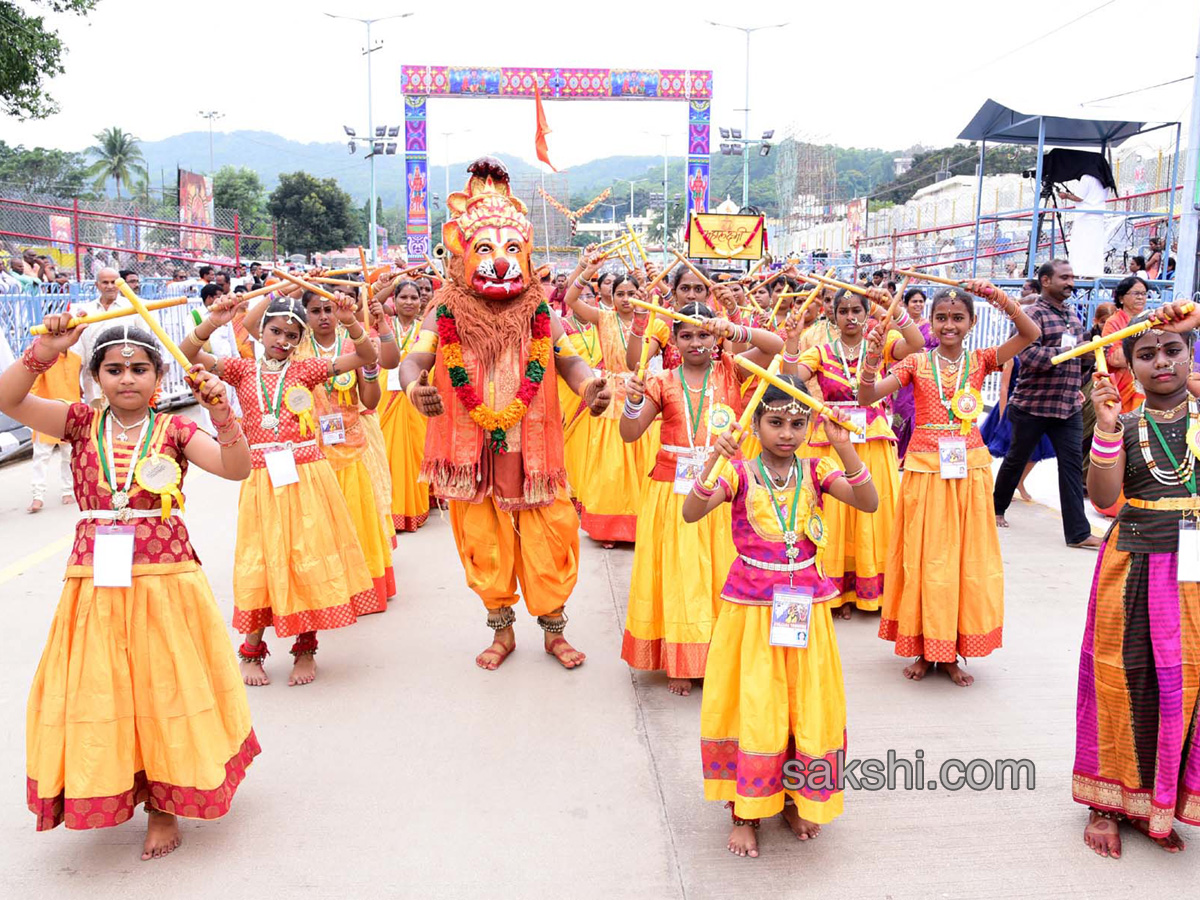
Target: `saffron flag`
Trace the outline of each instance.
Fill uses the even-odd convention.
[[[535,140],[536,154],[538,159],[550,167],[553,171],[558,172],[549,159],[546,137],[551,131],[547,123],[539,87],[535,78],[536,130]]]

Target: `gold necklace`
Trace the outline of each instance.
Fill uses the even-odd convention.
[[[1190,398],[1185,396],[1184,400],[1174,407],[1168,410],[1157,410],[1145,405],[1145,413],[1160,421],[1172,421],[1186,408]]]

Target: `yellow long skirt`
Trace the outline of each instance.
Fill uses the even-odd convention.
[[[840,596],[828,602],[835,608],[852,601],[859,610],[874,611],[880,608],[884,589],[889,547],[900,487],[899,469],[895,442],[882,440],[871,440],[854,446],[856,451],[869,470],[879,498],[878,509],[873,513],[863,513],[826,494],[824,500],[824,516],[828,543],[823,554],[823,568],[841,591]],[[808,452],[814,458],[830,457],[841,467],[840,460],[832,446],[809,447]]]
[[[564,464],[568,479],[568,497],[579,507],[579,487],[583,483],[588,468],[590,449],[588,442],[590,431],[589,422],[592,418],[586,409],[577,413],[583,400],[566,386],[565,380],[560,377],[558,382],[561,408],[563,412],[564,422]]]
[[[377,597],[347,504],[327,459],[297,465],[299,482],[275,489],[265,468],[255,468],[242,484],[239,499],[237,537],[235,551],[233,628],[242,633],[251,633],[272,625],[279,637],[352,625],[358,616],[386,609],[386,598]]]
[[[582,469],[576,476],[577,497],[582,507],[582,528],[595,540],[605,542],[634,542],[636,535],[637,516],[642,485],[654,462],[653,457],[647,455],[651,442],[649,431],[635,442],[627,443],[620,437],[620,418],[596,417],[584,413],[567,427],[564,440],[581,444],[587,453]]]
[[[840,657],[828,602],[813,605],[808,648],[773,647],[769,644],[771,607],[739,605],[724,600],[712,635],[701,710],[701,750],[706,800],[733,801],[735,815],[745,819],[764,818],[783,811],[785,793],[795,801],[800,817],[823,825],[843,813],[843,797],[831,777],[842,770],[840,757],[845,751],[846,706]],[[784,788],[784,763],[794,760],[802,767],[794,790]]]
[[[1004,585],[1002,560],[992,500],[993,480],[987,448],[969,449],[967,478],[949,480],[940,478],[937,453],[909,451],[889,554],[879,637],[895,642],[895,654],[902,656],[921,656],[933,662],[955,662],[956,654],[966,657],[986,656],[1002,645]]]
[[[376,507],[384,524],[385,533],[394,546],[395,529],[390,510],[392,493],[390,469],[386,444],[377,412],[364,412],[359,418],[366,440],[366,450],[362,459],[367,469],[375,499]]]
[[[418,481],[424,451],[427,425],[425,418],[416,410],[402,392],[389,392],[385,390],[379,406],[379,422],[385,441],[391,481],[390,513],[396,533],[414,532],[428,520],[430,507],[429,485]]]
[[[345,500],[377,597],[385,601],[396,594],[396,584],[392,561],[391,534],[376,504],[370,476],[362,458],[333,471]]]
[[[67,577],[29,696],[27,708],[27,801],[41,831],[65,822],[68,829],[108,828],[130,819],[137,805],[148,800],[154,809],[188,818],[213,819],[225,814],[250,762],[260,752],[237,663],[209,584],[197,562],[170,564],[171,574],[134,575],[130,588],[96,588],[91,578]]]
[[[695,524],[684,523],[681,510],[685,495],[674,494],[673,483],[646,479],[643,485],[624,637],[621,656],[633,669],[665,670],[670,678],[703,678],[713,625],[722,602],[720,595],[727,574],[737,554],[732,541],[731,508],[726,503]]]

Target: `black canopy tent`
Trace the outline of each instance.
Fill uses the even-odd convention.
[[[1163,122],[1152,124],[1141,121],[1093,119],[1067,116],[1021,113],[988,98],[957,138],[961,140],[979,141],[980,151],[977,178],[977,195],[972,266],[973,276],[977,268],[985,153],[987,142],[1037,146],[1036,184],[1032,209],[1012,211],[1018,213],[1032,212],[1027,269],[1027,277],[1034,276],[1041,209],[1040,191],[1043,172],[1043,160],[1046,146],[1073,148],[1095,148],[1104,153],[1134,136],[1172,126],[1176,128],[1175,150],[1172,165],[1165,244],[1169,249],[1174,213],[1175,187],[1177,183],[1181,129],[1180,122]]]

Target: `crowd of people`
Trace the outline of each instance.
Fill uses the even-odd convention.
[[[878,636],[908,661],[901,675],[917,683],[937,670],[965,689],[975,680],[962,664],[1003,647],[1004,573],[998,529],[1031,461],[1055,454],[1067,544],[1101,551],[1088,611],[1080,673],[1074,798],[1091,809],[1084,840],[1100,855],[1119,855],[1122,820],[1173,852],[1183,848],[1172,820],[1200,824],[1200,748],[1191,737],[1199,694],[1200,558],[1196,480],[1200,410],[1188,392],[1198,312],[1167,304],[1153,327],[1108,348],[1111,376],[1053,357],[1087,339],[1085,323],[1072,311],[1073,271],[1060,259],[1042,265],[1026,297],[1012,297],[983,279],[935,290],[899,288],[883,269],[836,287],[790,267],[751,276],[688,264],[618,270],[593,246],[558,283],[528,279],[528,229],[480,175],[472,187],[519,234],[503,249],[516,263],[477,259],[478,206],[462,203],[460,244],[444,272],[380,274],[367,285],[317,269],[265,286],[262,268],[174,273],[178,292],[198,291],[204,310],[181,345],[203,421],[155,410],[165,351],[135,317],[72,327],[70,313],[46,316],[46,330],[0,378],[0,409],[38,432],[32,511],[42,508],[53,443],[63,443],[61,498],[82,510],[63,593],[28,705],[28,800],[40,829],[115,826],[145,801],[150,817],[143,858],[158,858],[179,846],[178,817],[221,817],[259,750],[244,689],[271,683],[267,630],[292,640],[289,685],[314,683],[319,635],[386,611],[397,592],[393,552],[444,505],[469,588],[481,599],[494,640],[474,660],[481,670],[498,670],[515,649],[513,625],[519,595],[545,633],[545,652],[570,671],[587,660],[565,637],[566,606],[578,574],[579,528],[600,546],[634,545],[622,657],[633,670],[664,673],[667,691],[684,696],[703,684],[700,751],[705,796],[731,809],[730,852],[756,856],[758,822],[778,813],[799,840],[811,840],[843,811],[841,789],[784,783],[785,763],[832,764],[845,752],[847,720],[834,620],[879,615]],[[236,661],[181,514],[188,465],[240,483],[233,586]],[[1119,285],[1104,334],[1145,319],[1146,281],[1133,275]],[[969,349],[981,300],[1012,321],[999,344]],[[491,322],[473,318],[466,292],[507,299],[516,280],[524,306]],[[1093,536],[1082,506],[1086,492],[1116,520],[1104,541]],[[96,312],[121,302],[116,269],[98,269]],[[981,434],[982,384],[1003,372],[1002,400]],[[144,699],[161,678],[178,686],[171,699]],[[117,653],[112,628],[130,628],[129,653]],[[993,484],[992,454],[1005,456]]]

